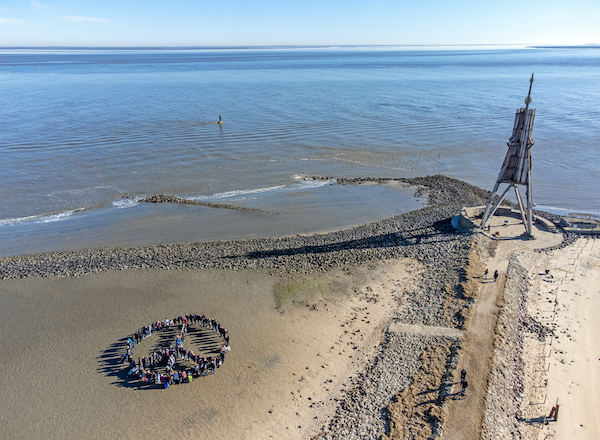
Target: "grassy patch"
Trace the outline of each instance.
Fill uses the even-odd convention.
[[[295,305],[304,305],[316,303],[331,296],[332,288],[334,284],[332,280],[327,278],[314,279],[276,284],[274,292],[278,310]]]

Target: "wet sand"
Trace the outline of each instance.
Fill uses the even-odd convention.
[[[143,438],[168,434],[178,438],[221,439],[246,438],[305,438],[311,427],[316,431],[325,414],[333,410],[348,377],[362,367],[379,345],[382,327],[389,321],[393,309],[391,289],[382,289],[379,302],[367,301],[354,291],[362,291],[363,284],[390,272],[399,280],[409,274],[404,264],[384,264],[379,269],[329,272],[310,279],[322,281],[284,301],[278,310],[273,291],[275,284],[294,280],[255,270],[125,271],[94,274],[79,278],[4,280],[0,297],[0,349],[5,370],[10,372],[2,382],[3,401],[0,422],[2,438]],[[124,351],[124,339],[143,325],[185,313],[203,313],[218,320],[230,332],[232,349],[217,374],[196,379],[190,384],[175,385],[166,390],[157,388],[140,389],[138,385],[124,380],[124,366],[115,362]],[[354,327],[351,341],[343,325],[358,315],[361,325]]]

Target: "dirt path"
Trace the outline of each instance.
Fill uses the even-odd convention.
[[[455,395],[449,405],[449,413],[443,436],[447,440],[480,439],[482,419],[484,413],[487,383],[491,368],[495,324],[506,278],[506,273],[510,257],[514,252],[525,249],[539,249],[557,245],[562,242],[562,235],[538,230],[534,232],[536,240],[525,240],[522,236],[524,229],[520,221],[506,217],[493,217],[491,224],[491,233],[494,237],[490,251],[490,258],[486,264],[490,275],[481,278],[482,287],[476,308],[470,325],[464,333],[461,361],[457,371],[466,370],[468,385],[466,398]],[[456,377],[452,393],[457,395],[460,390],[460,378]],[[493,274],[496,269],[501,276],[494,282]],[[496,231],[500,232],[499,236],[494,235]],[[504,226],[506,220],[508,225]]]

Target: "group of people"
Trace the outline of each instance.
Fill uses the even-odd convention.
[[[128,375],[139,379],[143,382],[150,383],[167,388],[171,385],[191,382],[193,378],[207,375],[209,372],[216,373],[216,368],[220,367],[224,361],[226,353],[230,350],[229,336],[226,330],[215,320],[199,314],[177,316],[174,320],[157,321],[140,329],[127,339],[127,351],[122,357],[122,362],[129,364]],[[204,327],[210,328],[221,336],[224,341],[218,356],[204,357],[185,348],[183,344],[188,333],[190,324],[199,324]],[[133,348],[144,339],[157,332],[173,329],[177,327],[178,331],[174,341],[174,345],[138,358],[136,363],[133,353]],[[177,360],[186,361],[185,365]],[[164,372],[159,371],[164,367]]]
[[[499,273],[496,269],[493,275],[494,279],[494,282],[496,282],[499,276]],[[489,269],[486,268],[485,272],[484,273],[484,278],[488,279],[487,278],[489,273]]]

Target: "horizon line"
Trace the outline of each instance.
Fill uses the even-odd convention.
[[[22,49],[71,50],[174,50],[198,50],[227,49],[269,49],[292,48],[309,48],[358,47],[451,47],[494,46],[528,46],[527,44],[507,43],[509,44],[497,43],[473,43],[469,44],[339,44],[317,45],[254,45],[206,46],[0,46],[0,50],[13,49]]]
[[[135,50],[139,51],[148,50],[162,51],[177,50],[233,50],[270,49],[313,49],[336,48],[361,48],[378,47],[382,48],[403,47],[487,47],[510,46],[521,46],[526,48],[549,49],[557,49],[600,48],[600,43],[591,43],[570,45],[514,43],[469,43],[465,44],[340,44],[318,45],[248,45],[214,46],[0,46],[0,50],[70,50],[77,51],[112,50],[116,51],[121,50]]]

